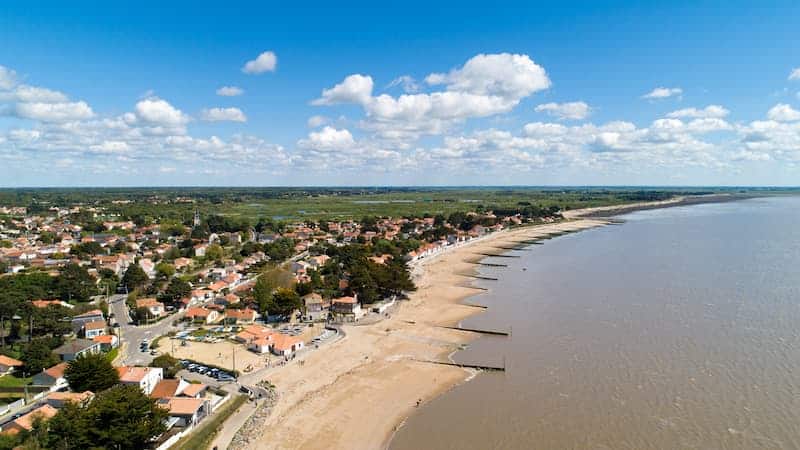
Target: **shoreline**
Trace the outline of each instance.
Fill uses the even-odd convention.
[[[581,219],[550,224],[519,227],[491,234],[423,259],[413,265],[412,272],[418,287],[391,317],[370,325],[345,326],[345,337],[329,345],[324,352],[313,352],[303,357],[304,363],[287,365],[267,379],[277,387],[279,400],[262,427],[263,431],[247,448],[362,449],[386,448],[399,427],[416,409],[416,401],[428,402],[473,377],[475,372],[460,367],[437,364],[430,361],[443,361],[480,334],[447,328],[482,310],[462,301],[484,290],[469,285],[473,279],[468,276],[477,270],[475,261],[485,258],[479,252],[504,252],[492,246],[524,239],[534,239],[552,233],[570,232],[605,225],[606,221],[594,219]]]
[[[507,253],[496,245],[510,246],[520,240],[542,238],[554,233],[576,232],[609,224],[605,219],[592,217],[596,209],[571,211],[563,222],[518,227],[494,233],[445,250],[414,263],[411,271],[418,288],[390,317],[369,325],[346,326],[346,335],[321,352],[313,352],[303,357],[303,364],[291,364],[265,378],[277,386],[279,400],[262,426],[262,433],[247,446],[252,449],[327,449],[334,448],[363,449],[388,448],[395,434],[416,409],[418,400],[424,404],[477,376],[479,371],[434,363],[430,361],[450,360],[457,351],[479,337],[479,333],[443,328],[458,325],[462,320],[484,310],[464,303],[469,298],[485,290],[471,285],[478,267],[475,263],[487,257],[479,253]],[[668,201],[620,205],[603,211],[618,214],[636,209],[649,209],[685,204],[686,197]]]

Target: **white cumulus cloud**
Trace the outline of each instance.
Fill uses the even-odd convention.
[[[591,110],[588,104],[579,100],[578,102],[556,103],[552,102],[538,105],[535,109],[536,112],[543,112],[560,119],[581,120],[589,116]]]
[[[232,107],[227,108],[216,108],[204,109],[201,113],[201,119],[205,121],[209,121],[213,122],[222,121],[245,122],[247,121],[246,115],[238,108]]]
[[[800,120],[800,111],[796,110],[787,104],[777,104],[769,110],[767,115],[769,119],[779,122],[789,122],[796,121]]]
[[[373,88],[373,81],[372,77],[359,74],[354,74],[348,76],[340,83],[331,88],[323,90],[320,98],[312,101],[312,105],[330,105],[342,103],[349,103],[366,104],[369,100],[371,96]]]
[[[675,88],[657,87],[650,92],[642,96],[642,98],[647,99],[661,99],[681,95],[684,91],[680,88]]]
[[[426,82],[431,85],[445,84],[449,91],[466,92],[479,95],[498,96],[505,98],[523,98],[537,91],[549,88],[551,83],[544,69],[538,65],[527,55],[517,54],[502,53],[498,54],[478,54],[466,62],[463,67],[451,70],[448,74],[434,73],[426,77]]]
[[[0,93],[0,101],[16,102],[63,103],[68,101],[68,97],[64,94],[60,92],[44,88],[26,85],[19,85],[12,91]]]
[[[674,118],[721,118],[725,117],[729,114],[729,110],[719,105],[709,105],[702,109],[694,108],[687,108],[674,111],[667,114],[667,117]]]
[[[46,103],[41,102],[23,103],[16,104],[15,111],[18,117],[41,121],[42,122],[63,122],[90,119],[95,114],[86,102],[80,101],[78,102]]]
[[[228,97],[239,96],[243,94],[244,90],[238,87],[232,86],[223,86],[216,90],[216,94],[220,96],[224,96]]]
[[[274,72],[277,64],[277,57],[273,51],[265,51],[259,55],[256,59],[246,62],[242,69],[243,72],[249,74],[260,74],[266,72]]]
[[[328,123],[329,119],[327,117],[319,115],[315,115],[310,117],[307,121],[307,123],[308,127],[312,128],[316,128],[327,123]]]
[[[157,97],[151,97],[140,101],[135,106],[135,112],[137,117],[142,121],[150,125],[170,127],[179,127],[184,125],[189,122],[189,117],[180,110],[176,108],[166,101]]]
[[[446,73],[432,73],[424,79],[429,86],[443,86],[443,90],[426,93],[403,94],[398,96],[384,94],[372,97],[373,81],[369,75],[353,74],[335,86],[324,90],[321,97],[313,101],[313,105],[331,105],[341,103],[354,103],[363,106],[366,118],[359,125],[373,132],[377,138],[408,142],[424,134],[440,134],[456,123],[471,118],[485,117],[510,111],[524,98],[551,85],[544,69],[538,65],[527,55],[503,53],[499,54],[479,54],[469,59],[463,66],[455,68]]]
[[[4,66],[0,65],[0,89],[4,90],[8,90],[12,88],[16,85],[17,81],[17,77],[16,72]]]
[[[796,68],[795,68],[791,71],[789,77],[788,75],[788,80],[800,80],[800,67]]]
[[[325,126],[322,130],[309,132],[307,139],[302,139],[298,141],[298,147],[320,151],[324,151],[345,150],[353,146],[355,142],[351,133],[346,129],[338,130],[329,126]]]

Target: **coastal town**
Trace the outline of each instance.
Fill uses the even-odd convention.
[[[96,206],[66,205],[32,213],[23,207],[0,206],[0,371],[0,429],[6,442],[23,442],[49,420],[48,434],[55,435],[59,418],[88,411],[125,386],[135,386],[160,413],[148,437],[138,437],[147,448],[178,448],[208,421],[238,415],[242,401],[257,402],[272,395],[263,385],[284,367],[304,364],[304,356],[318,353],[323,359],[328,346],[356,327],[384,320],[416,289],[410,268],[426,259],[499,231],[528,224],[546,225],[563,220],[558,209],[524,206],[512,211],[485,210],[413,217],[375,217],[338,221],[260,221],[254,226],[244,226],[219,215],[202,216],[197,212],[183,221],[121,217]],[[104,369],[111,374],[98,384]],[[93,435],[89,429],[82,438]]]

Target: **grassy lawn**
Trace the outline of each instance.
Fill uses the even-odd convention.
[[[11,374],[0,377],[0,388],[7,387],[21,387],[30,384],[32,380],[32,377],[18,377],[12,374]]]
[[[222,406],[222,409],[206,420],[203,424],[181,440],[177,442],[173,448],[179,450],[185,450],[204,449],[208,448],[217,433],[221,428],[226,420],[247,400],[246,396],[241,395],[237,395]]]

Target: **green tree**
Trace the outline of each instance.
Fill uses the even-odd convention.
[[[34,339],[24,347],[20,358],[25,365],[23,370],[29,375],[33,375],[38,373],[47,368],[51,367],[59,362],[58,356],[53,353],[47,339]]]
[[[370,262],[365,263],[352,266],[351,271],[351,278],[349,284],[349,289],[355,294],[357,294],[360,302],[368,304],[373,303],[380,300],[379,290],[379,286],[372,274],[369,267]]]
[[[95,278],[90,275],[85,268],[71,262],[64,268],[56,279],[55,288],[61,299],[73,301],[88,301],[91,296],[97,294],[96,282]]]
[[[89,242],[81,243],[72,246],[70,253],[75,255],[82,259],[90,259],[87,257],[94,255],[105,254],[106,250],[101,246],[101,244],[95,241],[91,241]]]
[[[156,272],[158,277],[162,279],[168,279],[172,277],[175,273],[175,267],[169,263],[163,262],[159,262],[155,267]]]
[[[270,308],[270,312],[281,315],[288,315],[302,307],[302,302],[299,295],[292,289],[280,288],[273,293],[272,302],[272,308]]]
[[[72,332],[71,325],[68,319],[71,315],[72,311],[64,306],[58,305],[49,305],[45,308],[26,308],[28,314],[32,315],[32,320],[28,321],[33,323],[34,328],[32,334],[41,336],[47,334],[54,336],[62,336]]]
[[[71,390],[75,392],[83,392],[88,390],[94,392],[102,391],[111,387],[119,382],[119,375],[117,371],[103,353],[98,353],[81,356],[74,360],[69,362],[65,370],[64,375],[68,383]]]
[[[224,255],[223,249],[220,245],[216,244],[210,244],[206,250],[205,257],[209,260],[213,261],[217,261],[222,259]]]
[[[182,298],[190,295],[191,291],[191,287],[189,283],[179,278],[172,278],[170,281],[161,297],[163,301],[174,302]]]
[[[127,269],[121,281],[122,286],[126,286],[130,291],[144,286],[149,282],[149,278],[142,268],[137,264],[131,264]]]
[[[253,289],[253,297],[255,301],[259,306],[259,310],[264,316],[269,312],[268,308],[271,304],[272,300],[272,294],[275,288],[270,279],[262,274],[262,275],[258,277]]]
[[[168,354],[162,354],[153,359],[149,366],[154,367],[162,368],[164,371],[164,378],[175,378],[176,374],[183,368],[180,364],[178,359],[175,358]]]
[[[82,407],[73,403],[60,410],[48,423],[48,430],[44,438],[43,447],[60,450],[75,449],[107,449],[136,450],[149,447],[152,439],[166,431],[165,422],[168,416],[168,411],[158,405],[157,401],[144,394],[138,386],[126,385],[117,385],[97,395],[91,403]]]
[[[137,324],[146,324],[152,320],[156,318],[151,312],[149,308],[145,307],[140,307],[135,309],[134,314],[134,318]]]
[[[53,244],[54,241],[56,236],[53,232],[45,231],[44,231],[40,233],[39,240],[44,244]]]

